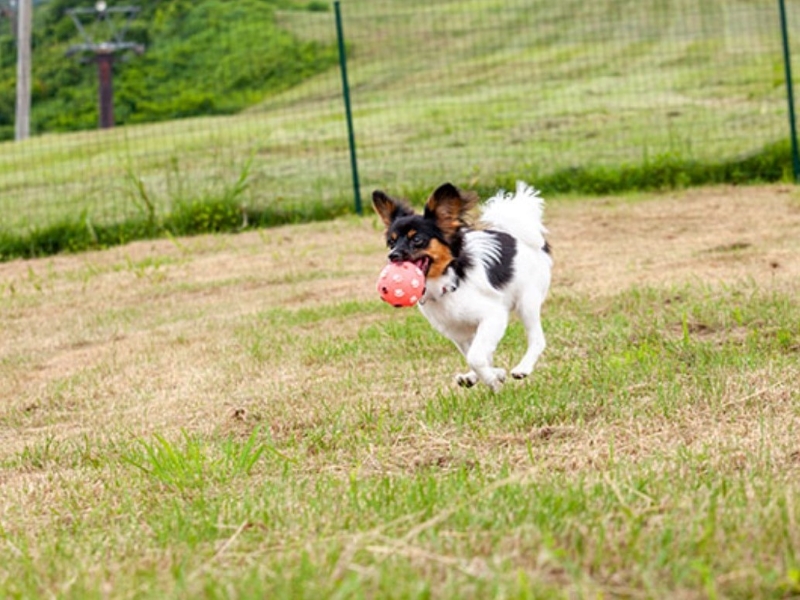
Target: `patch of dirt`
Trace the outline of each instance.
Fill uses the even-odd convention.
[[[621,199],[555,204],[549,208],[549,225],[556,264],[554,272],[554,289],[564,288],[595,295],[612,294],[635,285],[667,285],[691,281],[714,283],[730,283],[746,279],[768,286],[796,287],[800,278],[800,206],[797,189],[787,186],[725,187],[694,190],[660,196],[651,200],[631,202]]]

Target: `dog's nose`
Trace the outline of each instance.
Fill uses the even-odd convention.
[[[408,253],[401,249],[395,249],[391,251],[388,257],[390,261],[395,262],[402,262],[408,259]]]

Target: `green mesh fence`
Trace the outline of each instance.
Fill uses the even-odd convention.
[[[745,157],[789,136],[778,3],[764,0],[459,0],[341,0],[361,187],[367,192],[375,186],[411,195],[447,180],[463,186],[490,186],[522,176],[532,182],[554,172],[577,167],[638,165],[669,158],[703,163]],[[13,232],[78,218],[94,223],[113,223],[148,213],[167,215],[177,204],[231,196],[245,207],[301,213],[306,206],[352,208],[353,196],[340,72],[336,63],[282,91],[253,94],[247,107],[232,114],[136,123],[136,102],[118,88],[116,101],[126,102],[127,122],[113,129],[71,132],[35,131],[29,140],[0,142],[0,229]],[[335,52],[337,41],[333,7],[326,2],[285,2],[271,17],[281,30]],[[217,34],[233,53],[245,25],[260,31],[266,23],[252,22]],[[214,83],[206,72],[188,80],[181,94],[203,93]],[[786,1],[790,37],[800,33],[800,0]],[[257,70],[262,58],[255,48],[245,61]],[[221,53],[216,78],[225,79],[226,52]],[[153,38],[146,53],[175,40]],[[116,65],[118,74],[142,57]],[[7,77],[0,87],[14,85]],[[76,60],[64,57],[65,66]]]
[[[627,1],[385,2],[346,0],[347,38],[352,47],[351,73],[361,169],[366,185],[401,184],[413,188],[430,186],[443,179],[489,183],[500,175],[535,177],[572,167],[631,165],[668,157],[701,161],[715,161],[744,156],[788,136],[787,110],[777,3],[729,0],[677,1],[645,0]],[[795,31],[798,17],[788,6]]]

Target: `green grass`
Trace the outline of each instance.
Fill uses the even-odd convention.
[[[170,212],[158,214],[142,181],[134,178],[139,214],[115,223],[95,222],[87,211],[75,217],[65,217],[63,221],[18,232],[0,231],[0,261],[105,248],[143,239],[208,233],[235,232],[287,224],[331,219],[353,211],[352,200],[344,198],[324,202],[315,199],[281,206],[254,207],[242,202],[241,197],[248,185],[246,169],[237,181],[227,189],[222,189],[214,195],[189,200],[176,199]],[[743,184],[791,179],[791,160],[789,143],[773,145],[752,156],[711,164],[698,163],[665,156],[637,166],[571,168],[534,179],[539,187],[555,195],[567,193],[600,194],[669,189],[723,183]],[[486,197],[494,194],[496,186],[514,189],[514,178],[499,178],[492,186],[475,186]],[[416,197],[424,197],[427,190],[405,190]]]
[[[792,294],[745,284],[723,288],[693,284],[662,289],[635,288],[601,299],[555,291],[545,310],[549,349],[529,382],[511,382],[497,395],[480,388],[464,392],[440,384],[461,366],[455,351],[414,311],[396,311],[373,301],[326,302],[305,308],[267,307],[242,321],[218,315],[204,324],[213,366],[193,394],[212,394],[225,400],[206,425],[176,411],[169,431],[144,433],[114,413],[132,400],[135,411],[153,410],[152,364],[147,351],[132,358],[142,373],[130,373],[111,356],[87,366],[23,408],[13,401],[0,412],[0,424],[29,440],[0,457],[6,483],[0,516],[0,541],[6,557],[0,567],[0,597],[101,597],[440,598],[651,597],[785,598],[800,593],[798,471],[798,378],[800,374],[800,308]],[[56,427],[69,407],[108,424],[77,434],[34,435],[36,428]],[[1,294],[4,310],[23,310],[29,297],[50,298],[47,283]],[[498,362],[508,364],[524,350],[524,335],[516,321],[498,353]],[[0,367],[15,382],[27,358],[19,366],[6,357]],[[161,355],[187,343],[162,337]],[[103,324],[83,323],[85,337],[97,336]],[[291,368],[299,369],[295,383],[278,384]],[[129,325],[117,315],[113,327],[122,336]],[[146,288],[163,295],[163,283],[151,281]],[[124,389],[106,389],[122,376]]]
[[[94,249],[102,249],[135,241],[162,237],[227,232],[238,232],[250,228],[262,228],[294,223],[333,219],[349,212],[351,208],[349,204],[339,202],[326,205],[310,202],[304,205],[280,208],[250,209],[231,199],[217,198],[178,203],[174,211],[159,219],[152,219],[148,217],[130,218],[117,224],[95,223],[86,215],[19,234],[0,232],[0,261],[21,258],[41,257],[66,252],[79,252]]]
[[[548,197],[564,192],[611,193],[627,190],[676,188],[720,182],[738,183],[789,180],[791,171],[781,53],[775,8],[738,0],[688,3],[671,0],[580,2],[413,2],[348,0],[343,6],[363,200],[376,186],[416,200],[445,179],[487,192],[522,177],[542,189]],[[202,215],[202,204],[223,202],[246,168],[248,186],[236,197],[239,205],[266,218],[248,220],[248,227],[334,216],[353,205],[340,73],[332,68],[239,114],[124,127],[111,131],[42,136],[22,143],[0,143],[0,255],[7,257],[36,255],[174,232],[175,227],[141,227],[140,183],[147,192],[156,221],[167,223],[189,205]],[[286,11],[277,13],[277,24],[302,39],[333,43],[335,34],[331,11]],[[217,230],[192,216],[185,233]],[[98,240],[86,239],[86,221],[95,230]],[[242,227],[236,219],[227,221],[226,230]]]

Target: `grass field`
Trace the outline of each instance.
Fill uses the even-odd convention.
[[[511,185],[516,177],[539,181],[544,175],[581,167],[659,164],[664,158],[702,165],[760,152],[765,145],[788,138],[777,6],[743,0],[604,0],[600,2],[498,1],[344,0],[343,9],[360,169],[364,190],[381,185],[417,195],[444,178],[476,186]],[[69,220],[92,226],[138,217],[152,209],[162,218],[179,203],[215,199],[230,193],[251,159],[246,189],[238,199],[245,206],[295,210],[310,204],[348,208],[353,204],[340,73],[334,68],[239,115],[127,127],[111,131],[41,136],[22,143],[0,143],[0,231],[26,231]],[[335,44],[333,12],[286,11],[278,14],[279,23],[296,34]],[[800,15],[789,2],[792,31]]]
[[[556,263],[552,292],[543,315],[549,346],[530,380],[510,383],[499,393],[458,389],[449,378],[463,366],[457,352],[412,309],[394,310],[380,302],[373,286],[385,255],[377,218],[352,218],[245,233],[141,242],[100,252],[0,263],[0,598],[120,598],[784,598],[800,595],[800,391],[800,196],[792,186],[710,188],[669,194],[554,200],[546,209]],[[507,367],[525,345],[520,325],[513,323],[497,357]]]

